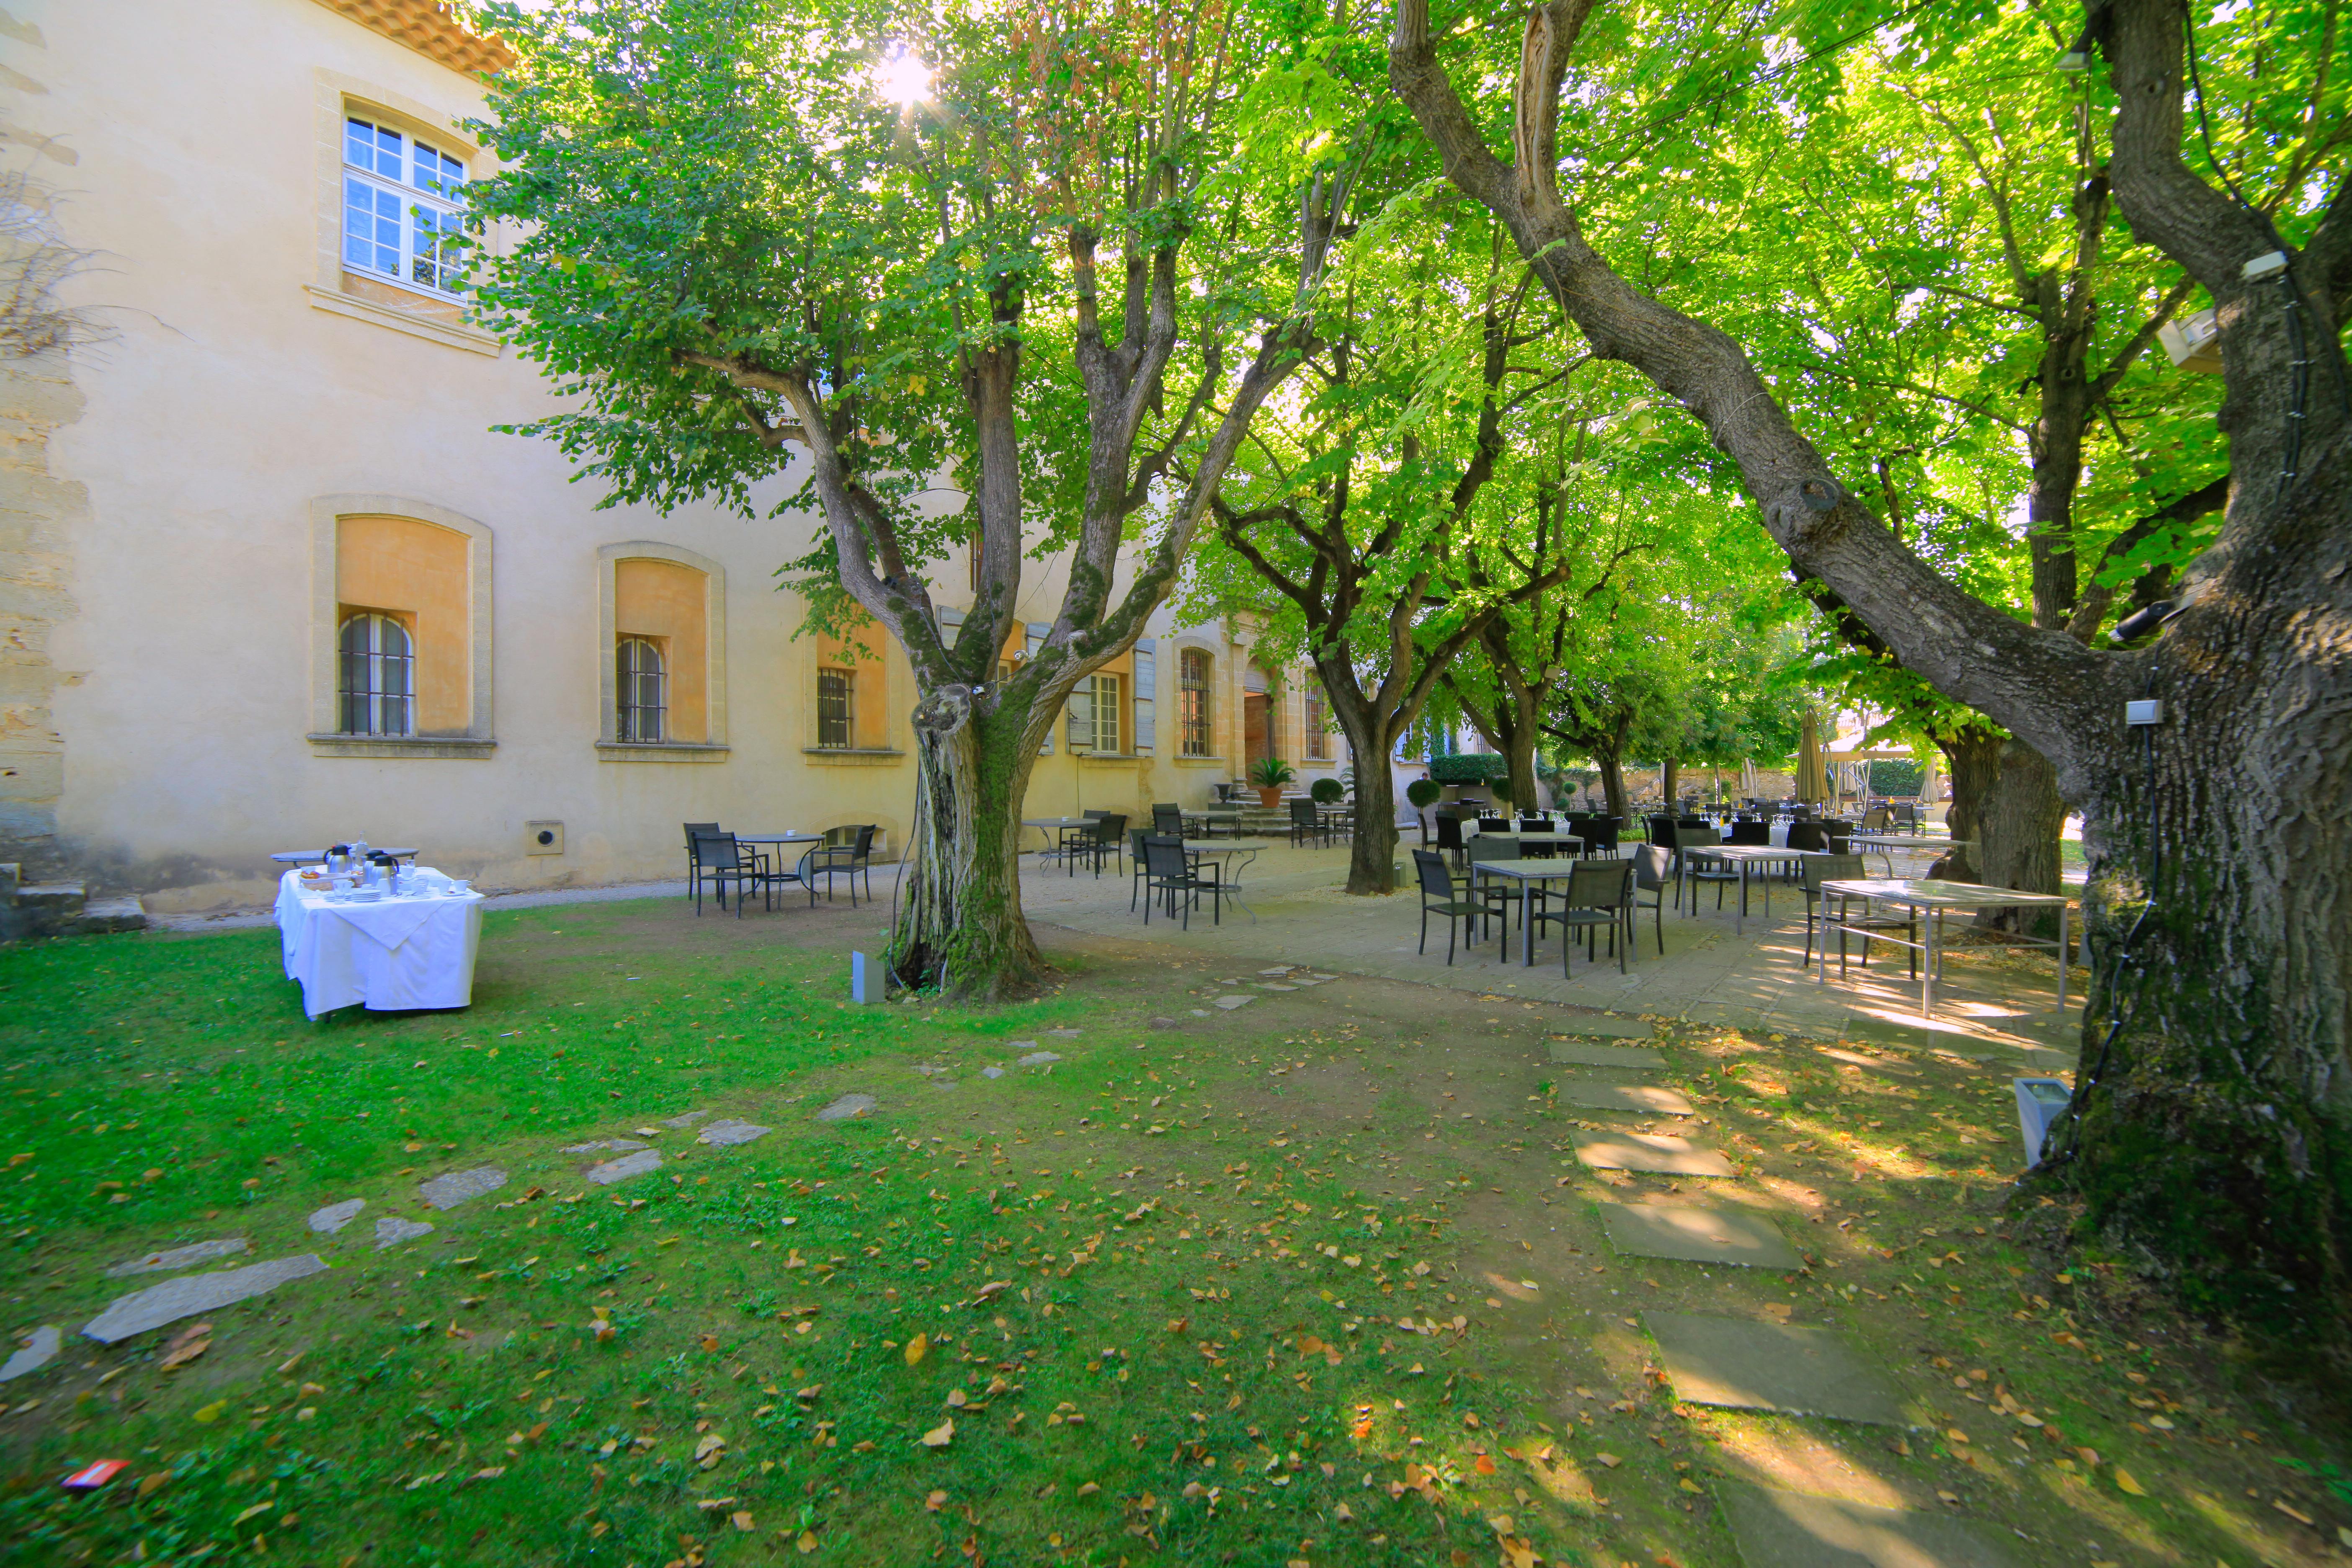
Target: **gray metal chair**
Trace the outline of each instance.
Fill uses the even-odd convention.
[[[1425,954],[1428,915],[1433,912],[1445,916],[1448,921],[1448,966],[1453,963],[1456,945],[1454,921],[1468,921],[1483,918],[1487,912],[1482,903],[1456,899],[1453,875],[1443,856],[1435,851],[1416,849],[1412,852],[1422,900],[1421,934],[1417,952]],[[1465,934],[1470,942],[1475,940],[1465,923]]]
[[[1635,889],[1634,911],[1636,919],[1641,905],[1640,894],[1646,891],[1653,895],[1650,906],[1654,910],[1654,927],[1659,952],[1664,956],[1663,912],[1668,888],[1675,886],[1675,854],[1662,846],[1652,844],[1637,847],[1633,858]]]
[[[721,829],[717,822],[683,824],[689,874],[689,897],[698,898],[701,869],[694,851],[694,841],[698,836],[719,833]]]
[[[1148,887],[1153,897],[1145,906],[1145,924],[1149,925],[1151,902],[1165,895],[1171,918],[1177,917],[1181,900],[1183,929],[1189,930],[1189,915],[1203,892],[1211,896],[1213,924],[1221,924],[1221,901],[1226,890],[1221,881],[1221,868],[1213,864],[1195,864],[1188,858],[1181,843],[1152,836],[1144,842],[1149,872]]]
[[[1611,950],[1619,959],[1621,973],[1626,971],[1631,943],[1630,920],[1635,867],[1632,860],[1585,859],[1573,867],[1560,910],[1539,910],[1533,918],[1539,923],[1557,921],[1563,926],[1563,976],[1568,976],[1576,933],[1582,931],[1588,946],[1588,962],[1598,962],[1594,955],[1598,931],[1604,927],[1611,931]]]
[[[1489,906],[1498,920],[1504,934],[1508,935],[1508,907],[1519,898],[1517,890],[1501,882],[1480,882],[1474,868],[1482,861],[1520,858],[1520,842],[1515,836],[1483,832],[1466,841],[1464,869],[1454,878],[1460,891],[1483,906]],[[1539,889],[1535,896],[1540,904],[1542,895]]]
[[[1916,912],[1906,908],[1902,915],[1866,915],[1856,920],[1847,912],[1852,900],[1848,896],[1823,892],[1822,884],[1828,880],[1868,879],[1864,856],[1843,852],[1807,858],[1801,865],[1806,937],[1801,970],[1808,966],[1813,954],[1816,929],[1833,923],[1840,927],[1841,973],[1844,972],[1846,961],[1846,936],[1851,930],[1902,931],[1907,941],[1916,942]],[[1907,949],[1911,977],[1916,978],[1918,952],[1916,947]],[[1867,967],[1870,937],[1863,934],[1862,966]],[[1826,906],[1831,899],[1838,900],[1839,910],[1833,921]],[[1823,930],[1821,955],[1826,964],[1826,933]]]

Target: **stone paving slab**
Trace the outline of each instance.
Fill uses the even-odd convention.
[[[301,1255],[226,1271],[185,1276],[116,1300],[80,1331],[84,1336],[106,1344],[116,1343],[176,1321],[262,1295],[287,1282],[326,1270],[329,1266],[316,1255]]]
[[[1801,1268],[1801,1260],[1777,1227],[1768,1220],[1736,1210],[1662,1204],[1624,1204],[1604,1201],[1598,1206],[1608,1239],[1618,1253],[1676,1260],[1792,1270]]]
[[[1581,1037],[1641,1040],[1646,1041],[1654,1037],[1654,1028],[1646,1019],[1605,1015],[1578,1015],[1549,1022],[1550,1026],[1556,1033]]]
[[[30,1332],[22,1347],[10,1355],[5,1363],[0,1363],[0,1383],[5,1383],[37,1371],[57,1356],[62,1348],[62,1333],[57,1325],[42,1325]]]
[[[861,1093],[852,1093],[840,1096],[816,1113],[816,1119],[821,1121],[835,1121],[869,1114],[877,1108],[877,1102],[873,1096]]]
[[[709,1146],[726,1147],[746,1143],[767,1134],[772,1129],[733,1118],[726,1118],[710,1123],[698,1133],[697,1142]]]
[[[1664,1115],[1690,1116],[1696,1111],[1689,1100],[1678,1091],[1655,1085],[1621,1083],[1570,1078],[1559,1085],[1559,1098],[1564,1103],[1590,1109],[1620,1110]]]
[[[418,1194],[434,1208],[446,1210],[504,1186],[509,1179],[507,1173],[494,1166],[484,1166],[462,1172],[447,1173],[419,1184]]]
[[[565,1146],[561,1151],[567,1153],[623,1152],[645,1149],[650,1146],[641,1140],[627,1138],[606,1138],[589,1141],[579,1144]]]
[[[706,1110],[691,1111],[663,1120],[661,1125],[673,1130],[682,1129],[709,1116],[711,1112]]]
[[[1673,1134],[1601,1133],[1579,1130],[1572,1134],[1577,1158],[1595,1169],[1627,1170],[1655,1173],[1730,1178],[1736,1174],[1727,1160],[1719,1152],[1696,1146]]]
[[[1825,1416],[1864,1424],[1905,1426],[1895,1394],[1885,1374],[1828,1329],[1762,1323],[1745,1319],[1651,1311],[1643,1320],[1655,1340],[1677,1399],[1693,1404]]]
[[[436,1227],[430,1224],[393,1216],[383,1216],[377,1221],[375,1230],[376,1247],[379,1250],[433,1233]]]
[[[245,1253],[251,1249],[247,1238],[230,1237],[200,1242],[173,1249],[152,1252],[114,1265],[104,1270],[105,1278],[118,1279],[150,1273],[173,1271],[189,1268],[222,1258]]]
[[[1548,1044],[1549,1058],[1555,1063],[1654,1070],[1663,1069],[1666,1065],[1664,1056],[1657,1050],[1595,1045],[1580,1041],[1549,1040]]]
[[[336,1234],[345,1227],[367,1206],[366,1200],[355,1198],[322,1207],[311,1213],[306,1219],[310,1229],[318,1234]]]
[[[1056,1053],[1045,1050],[1036,1050],[1024,1055],[1017,1059],[1017,1065],[1024,1067],[1047,1067],[1065,1059]]]
[[[2017,1560],[1988,1541],[1967,1521],[1944,1515],[1878,1507],[1847,1500],[1772,1489],[1728,1481],[1717,1481],[1714,1489],[1746,1568],[2014,1568]]]
[[[660,1169],[665,1162],[657,1151],[646,1149],[599,1163],[585,1172],[585,1179],[594,1184],[608,1185]]]

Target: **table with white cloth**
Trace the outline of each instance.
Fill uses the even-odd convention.
[[[356,1004],[376,1012],[467,1007],[481,930],[482,895],[469,891],[452,895],[450,879],[429,868],[418,868],[416,894],[363,901],[338,901],[301,887],[299,871],[284,873],[276,906],[286,975],[302,985],[305,1013],[311,1018]]]

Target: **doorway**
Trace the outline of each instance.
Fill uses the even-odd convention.
[[[1244,669],[1244,768],[1258,761],[1279,756],[1276,713],[1268,673],[1253,661]]]

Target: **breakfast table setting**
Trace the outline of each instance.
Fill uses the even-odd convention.
[[[356,844],[336,847],[313,864],[296,864],[282,874],[275,908],[286,975],[302,988],[304,1011],[310,1019],[354,1005],[377,1012],[459,1008],[468,1006],[481,931],[483,897],[464,881],[428,867],[398,863]]]

